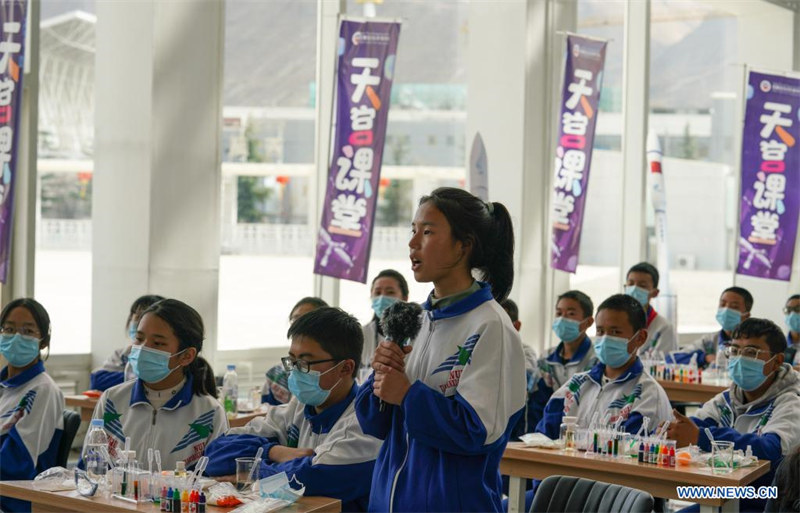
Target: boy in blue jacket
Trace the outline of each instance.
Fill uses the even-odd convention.
[[[367,507],[374,462],[381,443],[362,431],[355,416],[354,401],[358,388],[355,382],[363,344],[362,329],[357,319],[337,308],[322,307],[301,316],[290,327],[288,335],[292,340],[288,356],[281,359],[289,375],[288,382],[292,397],[289,403],[271,407],[264,418],[256,418],[242,428],[234,428],[208,446],[206,454],[210,459],[206,473],[211,476],[227,476],[235,473],[235,457],[254,457],[259,447],[264,447],[264,460],[260,469],[260,479],[284,471],[290,480],[294,478],[305,486],[305,494],[333,497],[342,500],[342,511],[364,511]]]

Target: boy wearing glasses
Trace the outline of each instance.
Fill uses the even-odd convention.
[[[800,371],[800,293],[792,296],[788,299],[783,311],[785,315],[785,321],[789,329],[786,337],[787,341],[787,348],[785,352],[785,361],[794,366],[795,370]]]
[[[305,495],[334,497],[341,500],[343,511],[363,511],[367,508],[374,462],[380,448],[380,441],[363,433],[356,418],[353,404],[358,388],[355,382],[363,345],[362,329],[357,319],[337,308],[323,307],[299,317],[290,327],[287,335],[291,340],[288,357],[281,358],[282,364],[289,374],[288,385],[293,397],[288,403],[271,407],[265,417],[254,419],[242,428],[234,428],[208,446],[205,453],[210,459],[206,473],[211,476],[229,476],[235,473],[235,457],[254,457],[259,448],[263,447],[263,461],[259,469],[261,479],[284,471],[290,480],[294,477],[305,486]]]
[[[784,362],[786,339],[779,327],[769,320],[749,318],[733,329],[731,342],[725,349],[728,359],[728,372],[733,382],[729,388],[703,405],[693,417],[686,417],[675,411],[676,421],[672,422],[668,430],[668,437],[677,441],[679,447],[695,444],[705,451],[711,452],[711,443],[703,428],[708,428],[715,440],[734,441],[734,449],[744,451],[750,446],[755,457],[771,461],[771,471],[751,485],[756,487],[768,485],[772,482],[775,470],[789,450],[800,442],[800,375]],[[764,511],[765,501],[741,500],[741,511]]]

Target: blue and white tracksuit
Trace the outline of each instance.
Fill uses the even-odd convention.
[[[442,308],[433,308],[430,298],[423,306],[421,331],[413,342],[413,350],[406,358],[406,374],[412,384],[400,406],[388,405],[383,413],[379,409],[379,401],[373,392],[374,373],[363,385],[356,400],[356,413],[364,432],[384,440],[375,466],[369,505],[370,511],[501,511],[501,485],[499,463],[513,427],[524,407],[526,386],[524,353],[519,335],[504,310],[493,298],[488,284],[480,283],[480,288],[465,298]]]
[[[557,347],[553,348],[546,357],[538,360],[538,371],[539,379],[534,388],[532,399],[529,406],[529,431],[536,427],[544,413],[544,409],[554,392],[560,388],[576,374],[590,370],[597,364],[598,360],[595,354],[592,342],[585,334],[583,339],[575,353],[568,362],[564,363],[561,356],[565,342],[560,342]]]
[[[39,473],[56,465],[57,452],[64,430],[63,414],[64,408],[64,400],[62,392],[45,370],[43,362],[39,362],[15,377],[8,379],[8,366],[0,370],[0,480],[31,480]],[[4,511],[30,511],[30,502],[4,497],[0,499],[0,508]]]
[[[638,355],[643,356],[647,353],[661,353],[666,355],[678,348],[677,343],[675,330],[669,321],[663,316],[657,313],[649,304],[646,311],[647,317],[647,330],[648,336],[646,342],[638,350]]]
[[[235,457],[253,457],[260,446],[264,448],[263,456],[264,460],[259,470],[262,478],[285,471],[289,479],[294,477],[305,486],[305,495],[312,496],[318,495],[341,499],[343,511],[365,511],[367,507],[374,464],[381,444],[379,440],[362,432],[355,414],[354,403],[358,387],[354,383],[347,397],[317,414],[314,407],[302,404],[294,397],[286,404],[269,408],[266,416],[253,419],[244,427],[231,429],[209,446],[206,454],[210,459],[206,472],[210,476],[230,475],[235,473]],[[314,450],[314,455],[295,459],[282,463],[269,461],[269,450],[276,445]]]
[[[754,455],[760,459],[765,459],[771,462],[770,472],[750,484],[755,487],[771,485],[775,471],[785,455],[800,444],[800,375],[787,363],[783,363],[774,382],[761,397],[751,402],[747,403],[742,390],[734,384],[703,405],[691,419],[700,429],[698,446],[705,451],[711,452],[711,444],[703,428],[708,427],[714,439],[734,442],[734,449],[746,451],[747,446],[751,446]],[[766,504],[766,500],[752,500],[742,499],[740,505],[741,511],[763,511]]]
[[[709,366],[705,359],[706,355],[715,355],[721,351],[724,345],[731,341],[731,337],[723,330],[706,334],[697,339],[692,342],[681,347],[675,355],[675,363],[684,364],[689,364],[694,354],[697,355],[696,361],[699,367],[704,368]]]
[[[90,388],[96,390],[103,391],[136,377],[128,360],[132,347],[130,344],[125,347],[114,351],[106,360],[101,367],[93,371],[90,375]]]
[[[187,374],[185,384],[170,400],[159,409],[155,409],[147,399],[143,382],[139,379],[129,381],[105,391],[99,400],[92,417],[105,420],[104,428],[109,438],[109,453],[116,461],[119,450],[124,449],[126,435],[131,437],[131,449],[136,451],[137,458],[141,460],[150,448],[160,450],[163,469],[174,469],[177,461],[184,461],[189,468],[201,457],[210,442],[224,433],[228,427],[227,417],[222,406],[217,399],[208,395],[195,395],[192,391],[193,377]]]
[[[599,413],[598,417],[601,421],[607,414],[611,413],[610,423],[615,423],[620,416],[623,418],[621,429],[629,433],[637,433],[645,417],[650,419],[649,427],[651,431],[662,421],[669,422],[672,418],[672,411],[667,395],[655,379],[643,371],[641,360],[637,358],[634,364],[623,376],[604,384],[605,365],[599,362],[590,371],[574,375],[567,383],[554,393],[547,405],[542,419],[536,427],[536,431],[545,434],[552,439],[557,439],[560,434],[560,426],[564,416],[577,416],[579,427],[588,427],[595,412]]]

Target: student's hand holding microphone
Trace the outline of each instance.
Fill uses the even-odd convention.
[[[372,367],[375,372],[374,376],[373,391],[375,395],[382,400],[381,412],[384,408],[384,403],[397,405],[401,404],[410,386],[410,382],[405,373],[405,356],[411,352],[412,347],[404,344],[409,340],[415,338],[421,327],[421,307],[415,303],[397,302],[389,307],[384,313],[380,322],[387,339],[379,344],[373,358]]]

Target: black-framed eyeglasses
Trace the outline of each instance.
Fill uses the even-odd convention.
[[[770,354],[774,354],[772,351],[760,349],[751,346],[741,347],[731,345],[727,345],[724,349],[725,356],[729,358],[734,357],[743,356],[749,358],[757,359],[759,354],[762,352],[765,352]]]
[[[4,335],[13,335],[17,333],[23,336],[36,336],[39,331],[33,328],[23,327],[18,328],[10,326],[3,326],[0,331]]]
[[[285,370],[289,372],[296,368],[301,372],[308,373],[312,364],[313,365],[320,363],[339,361],[340,360],[335,358],[312,361],[300,360],[287,356],[281,358],[281,362]]]
[[[800,305],[792,307],[788,307],[788,306],[783,308],[783,313],[789,315],[787,314],[794,313],[800,313]]]

